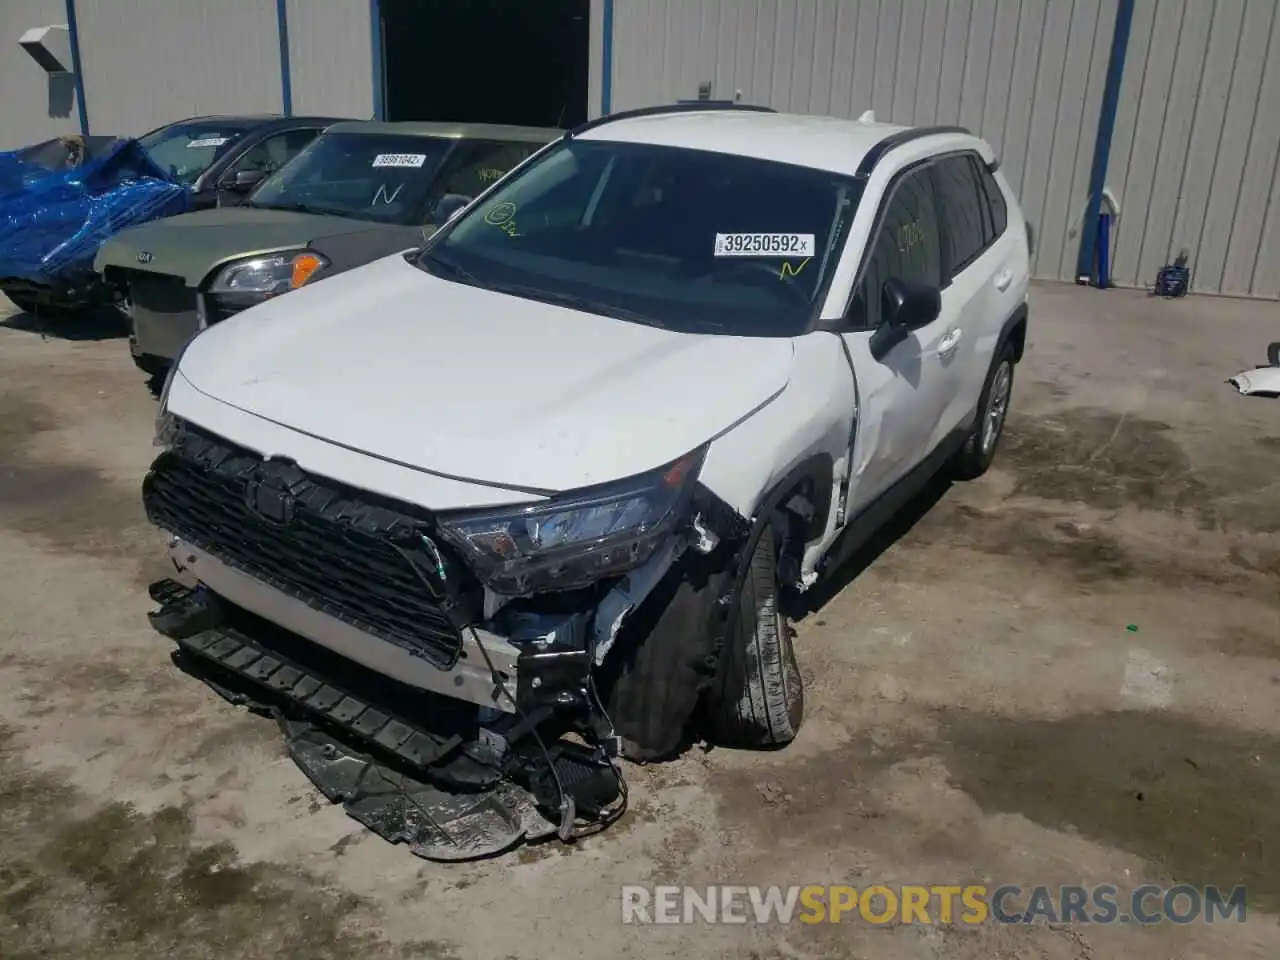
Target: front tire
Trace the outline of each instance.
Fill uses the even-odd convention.
[[[733,606],[734,619],[721,656],[706,708],[710,739],[724,746],[759,749],[785,745],[795,738],[803,720],[804,708],[803,683],[794,653],[793,630],[780,608],[775,537],[772,527],[765,527],[754,546],[744,576],[740,579]]]
[[[1012,394],[1015,363],[1015,352],[1013,343],[1005,341],[999,349],[987,376],[978,406],[978,414],[971,432],[952,461],[952,475],[959,480],[971,480],[982,476],[992,464],[1004,427]]]
[[[716,598],[728,590],[730,573],[720,568],[719,558],[690,556],[687,552],[623,623],[615,645],[608,656],[601,674],[601,691],[616,734],[622,739],[622,755],[635,762],[653,762],[674,757],[692,741],[691,724],[704,690],[712,678],[714,658],[713,637],[724,613]]]

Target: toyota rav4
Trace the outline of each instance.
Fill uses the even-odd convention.
[[[234,676],[288,720],[295,756],[319,784],[372,825],[384,824],[334,761],[336,731],[368,745],[362,763],[409,763],[433,792],[391,833],[430,856],[488,852],[526,836],[607,815],[626,794],[613,755],[662,759],[694,738],[752,748],[786,744],[803,719],[802,683],[781,598],[814,586],[939,471],[970,479],[986,471],[997,449],[1026,335],[1030,232],[989,144],[963,130],[779,114],[763,108],[705,103],[648,108],[597,119],[544,147],[479,196],[413,253],[387,257],[209,328],[186,348],[162,392],[157,457],[143,487],[149,518],[168,533],[178,577],[155,584],[153,623],[223,682]],[[490,787],[484,830],[446,795]]]

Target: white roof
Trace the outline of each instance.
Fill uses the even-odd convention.
[[[829,117],[728,109],[704,111],[682,111],[619,119],[593,128],[579,135],[583,139],[653,144],[734,154],[853,175],[867,152],[886,137],[910,128],[886,123],[857,121]]]

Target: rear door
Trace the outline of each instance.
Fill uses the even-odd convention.
[[[931,167],[942,212],[944,286],[957,305],[958,319],[952,333],[957,388],[942,422],[948,429],[966,421],[976,410],[1004,323],[1025,296],[1025,263],[1020,268],[1019,247],[1008,228],[1006,203],[985,164],[976,153],[964,152],[941,158]],[[994,188],[998,200],[993,202],[984,179]]]
[[[1025,303],[1029,286],[1031,247],[1030,230],[1012,196],[1007,183],[996,167],[976,158],[975,162],[987,214],[988,242],[996,252],[998,267],[996,278],[996,296],[997,316],[1002,330],[1005,321]]]

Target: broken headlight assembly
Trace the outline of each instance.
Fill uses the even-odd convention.
[[[584,587],[606,577],[620,575],[643,564],[683,519],[705,456],[705,446],[655,470],[631,478],[563,494],[529,506],[442,514],[437,519],[441,535],[462,553],[478,577],[496,594],[514,596]]]

